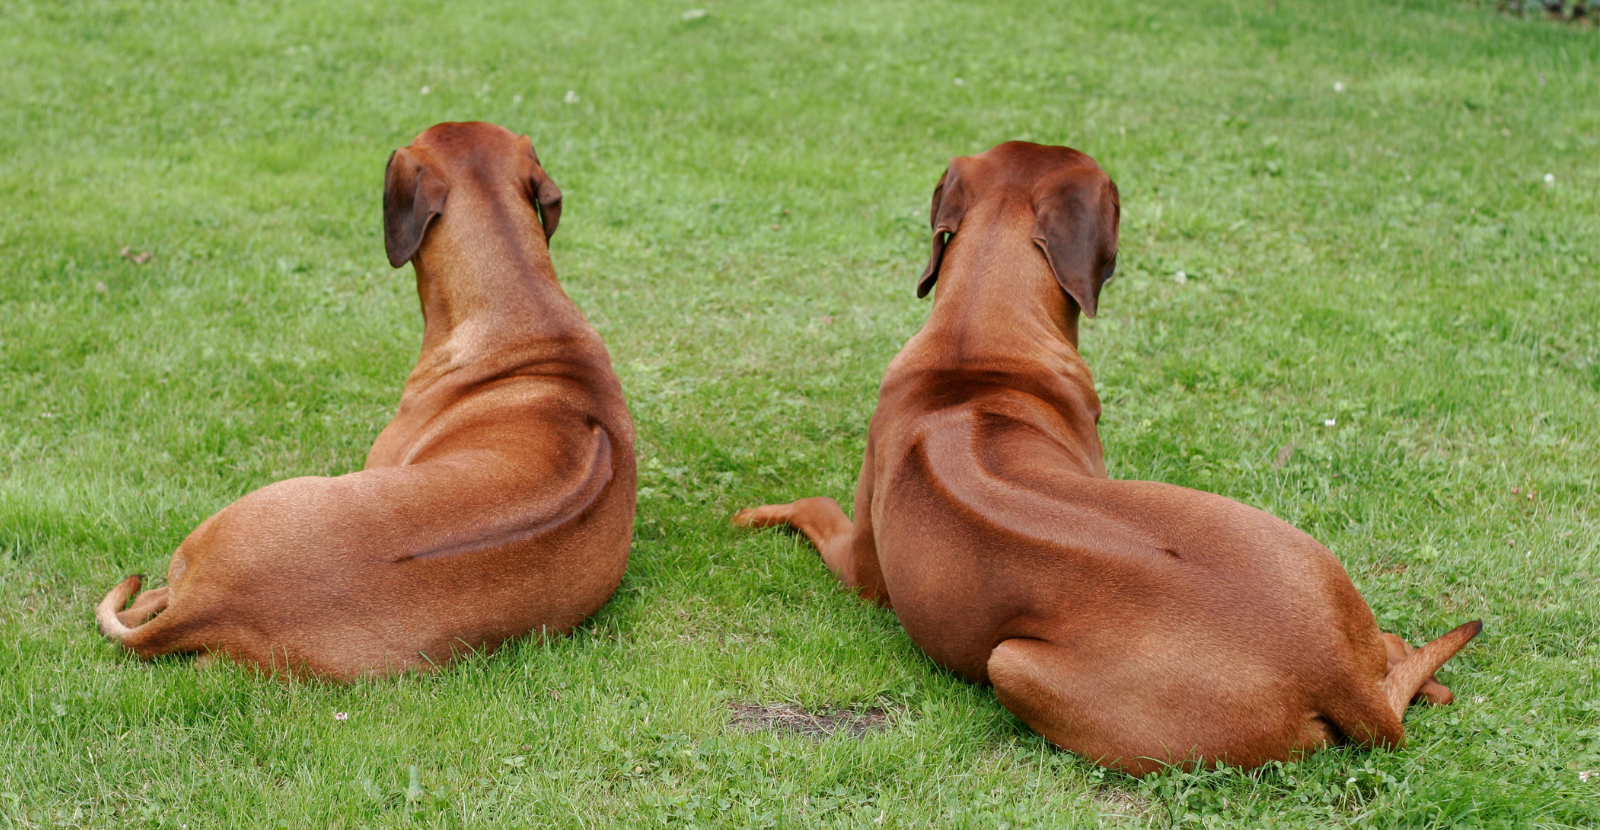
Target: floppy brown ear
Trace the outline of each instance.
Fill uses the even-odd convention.
[[[401,148],[391,155],[386,171],[383,198],[385,246],[392,267],[399,268],[415,256],[431,221],[442,213],[448,192],[448,185],[442,177],[405,148]]]
[[[1060,286],[1091,319],[1096,316],[1099,293],[1104,284],[1112,279],[1115,273],[1120,205],[1115,185],[1109,182],[1103,191],[1074,184],[1046,196],[1037,204],[1033,238],[1045,255]]]
[[[558,186],[549,178],[538,161],[536,154],[533,154],[530,146],[530,152],[533,156],[533,169],[530,179],[531,197],[538,211],[545,232],[547,243],[556,231],[560,218],[562,206],[562,194]]]
[[[931,255],[927,267],[919,279],[917,286],[917,296],[921,298],[927,295],[936,282],[947,242],[947,235],[953,235],[958,230],[967,207],[967,195],[960,179],[953,159],[934,190],[929,216],[933,231]]]

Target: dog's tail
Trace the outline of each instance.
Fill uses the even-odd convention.
[[[1408,705],[1428,679],[1482,630],[1481,620],[1476,620],[1462,625],[1409,654],[1389,672],[1383,683],[1384,696],[1397,717],[1402,717]]]
[[[130,597],[137,593],[142,583],[142,577],[138,575],[131,575],[113,587],[97,606],[96,619],[100,630],[107,638],[120,642],[133,633],[134,629],[125,625],[118,619],[117,614],[127,603]]]

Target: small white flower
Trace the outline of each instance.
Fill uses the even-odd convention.
[[[420,91],[420,94],[424,95],[428,95],[431,91],[431,87],[427,86],[423,86]]]
[[[1336,426],[1336,419],[1332,418],[1324,419],[1324,426],[1329,428]]]
[[[1345,90],[1345,86],[1343,82],[1336,82],[1333,84],[1333,88],[1336,93],[1343,93]]]
[[[1185,271],[1180,269],[1176,271],[1173,277],[1174,282],[1180,285],[1187,283],[1187,275]]]
[[[1545,185],[1553,185],[1555,181],[1555,176],[1551,173],[1546,173],[1543,178]]]
[[[513,95],[512,102],[515,104],[520,104],[523,100],[523,96],[519,94]]]
[[[1579,781],[1586,784],[1596,777],[1598,771],[1594,770],[1585,770],[1578,773]]]
[[[563,98],[563,101],[568,104],[574,104],[579,102],[580,98],[574,90],[568,90]]]
[[[339,712],[335,712],[334,716],[336,720],[343,721],[347,720],[349,717],[349,713],[341,711]]]
[[[953,83],[958,86],[962,86],[965,82],[963,78],[957,77],[953,79]]]

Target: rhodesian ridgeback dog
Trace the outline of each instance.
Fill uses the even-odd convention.
[[[951,162],[933,194],[933,249],[917,295],[939,284],[930,319],[888,366],[869,431],[852,524],[832,498],[813,498],[743,510],[732,521],[746,527],[790,526],[808,537],[839,581],[893,610],[910,636],[934,661],[970,681],[991,683],[1003,705],[1055,744],[1104,766],[1142,775],[1166,765],[1251,767],[1339,743],[1396,747],[1403,743],[1402,714],[1419,689],[1441,704],[1450,694],[1431,675],[1481,628],[1469,622],[1417,651],[1382,631],[1337,559],[1311,537],[1269,514],[1215,495],[1160,483],[1108,480],[1097,430],[1100,406],[1088,368],[1077,350],[1079,311],[1094,317],[1101,285],[1114,274],[1120,209],[1116,186],[1090,157],[1068,148],[1013,142]]]
[[[116,586],[96,609],[101,631],[141,657],[184,652],[219,653],[266,670],[342,681],[438,667],[464,651],[487,650],[528,632],[567,633],[606,602],[621,580],[628,559],[636,497],[634,429],[602,339],[557,283],[547,243],[559,221],[562,193],[543,170],[528,138],[484,122],[435,125],[389,159],[384,188],[385,243],[392,266],[414,263],[424,320],[422,354],[403,391],[398,414],[379,435],[361,471],[337,477],[299,477],[260,488],[210,517],[188,536],[171,558],[166,586],[146,592],[127,611],[117,612],[141,585],[136,575]]]

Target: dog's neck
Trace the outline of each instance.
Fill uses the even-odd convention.
[[[552,346],[595,335],[577,307],[558,285],[545,237],[537,215],[526,199],[507,199],[461,187],[450,194],[449,209],[435,219],[414,261],[424,321],[423,343],[413,382],[455,371],[470,362],[489,357],[525,355],[535,358]]]
[[[933,310],[918,339],[911,365],[969,374],[1031,394],[1048,404],[1065,420],[1081,472],[1098,478],[1106,475],[1097,428],[1101,408],[1090,371],[1077,350],[1079,306],[1060,288],[1048,262],[1033,240],[1033,212],[1028,205],[1003,206],[970,210],[945,250]]]
[[[973,207],[963,221],[959,234],[952,235],[943,256],[933,309],[924,330],[957,346],[962,359],[982,360],[989,355],[1037,354],[1041,347],[1062,358],[1082,363],[1077,353],[1079,308],[1058,284],[1044,256],[1033,240],[1033,213],[1028,207],[992,200]]]

